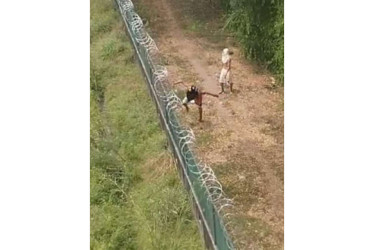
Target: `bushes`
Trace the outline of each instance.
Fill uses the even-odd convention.
[[[222,0],[223,7],[227,10],[228,13],[225,27],[234,33],[242,46],[245,56],[258,62],[263,65],[278,77],[283,80],[284,66],[284,4],[283,0],[250,0]]]

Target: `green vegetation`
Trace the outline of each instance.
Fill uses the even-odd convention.
[[[189,30],[193,32],[196,32],[204,28],[202,27],[203,25],[201,22],[197,21],[193,21],[191,25],[189,26]]]
[[[166,148],[166,138],[159,126],[156,110],[149,96],[141,73],[134,61],[133,53],[129,42],[125,36],[122,22],[111,1],[99,0],[91,0],[91,52],[90,87],[91,91],[90,108],[91,121],[90,128],[91,141],[90,146],[90,187],[91,249],[203,249],[197,225],[193,218],[188,197],[178,177],[171,157]]]
[[[209,145],[213,140],[213,138],[212,134],[208,133],[204,133],[206,134],[201,134],[197,139],[197,143],[203,147],[205,147]]]
[[[284,0],[221,0],[222,4],[228,13],[225,27],[234,32],[236,37],[242,46],[245,54],[248,58],[253,59],[262,64],[277,76],[283,83],[284,65]]]
[[[211,46],[217,45],[217,49],[222,49],[223,46],[227,47],[231,44],[235,46],[239,44],[246,58],[259,64],[260,68],[267,69],[279,80],[277,81],[283,84],[284,76],[284,0],[214,0],[204,1],[186,0],[182,1],[178,0],[169,0],[177,14],[180,18],[182,25],[187,31],[192,32],[196,35],[208,38],[212,42]],[[232,35],[235,39],[231,39]]]

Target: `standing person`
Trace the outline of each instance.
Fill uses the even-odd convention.
[[[202,120],[202,96],[206,94],[209,95],[213,96],[218,98],[218,95],[209,93],[207,92],[201,92],[196,86],[192,85],[191,87],[187,89],[186,93],[186,97],[183,100],[183,104],[186,108],[187,112],[189,111],[188,104],[189,103],[193,103],[199,106],[199,122],[203,121]]]
[[[233,87],[231,68],[231,59],[230,55],[234,54],[233,53],[231,50],[230,52],[228,48],[224,48],[222,52],[222,68],[219,80],[222,89],[221,92],[219,94],[223,93],[224,91],[224,86],[225,84],[229,84],[230,86],[230,90],[232,93],[232,85]]]

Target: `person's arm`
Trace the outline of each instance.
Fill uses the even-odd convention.
[[[174,82],[173,85],[181,84],[187,88],[188,91],[189,87],[190,86],[187,86],[184,82],[180,80],[181,81]]]
[[[201,95],[205,95],[205,94],[216,97],[220,97],[216,94],[214,94],[207,92],[202,92]]]
[[[228,73],[231,69],[231,59],[229,59],[228,65],[229,63],[228,68],[228,69],[225,76],[226,77]]]

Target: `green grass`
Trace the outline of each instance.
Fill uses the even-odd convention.
[[[122,21],[112,2],[103,0],[91,0],[91,22],[90,91],[91,95],[90,104],[90,134],[91,138],[90,149],[90,229],[91,249],[203,249],[202,243],[196,222],[193,218],[187,193],[182,186],[170,155],[166,149],[166,138],[159,125],[155,107],[149,96],[140,70],[134,62],[133,52],[129,41],[125,36]]]
[[[213,140],[213,138],[212,134],[208,133],[204,133],[206,134],[201,134],[197,139],[198,146],[199,144],[201,147],[205,147],[209,145]]]
[[[193,32],[196,32],[202,29],[203,27],[202,28],[203,24],[199,21],[196,21],[196,20],[192,22],[188,27],[189,30]]]

